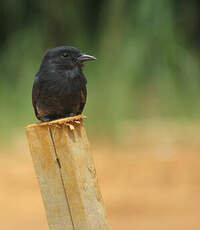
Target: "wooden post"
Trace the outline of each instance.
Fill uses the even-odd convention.
[[[50,122],[46,122],[38,124],[33,124],[26,127],[26,130],[31,153],[41,192],[47,215],[50,230],[107,230],[108,228],[101,195],[97,183],[97,177],[95,167],[89,147],[87,136],[83,124],[83,120],[84,116],[80,115],[80,116],[62,119]]]

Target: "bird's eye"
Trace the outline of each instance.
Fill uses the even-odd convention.
[[[67,53],[63,53],[62,56],[63,57],[65,58],[69,56]]]

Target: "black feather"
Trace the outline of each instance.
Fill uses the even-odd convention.
[[[86,102],[87,94],[86,85],[87,81],[82,71],[83,66],[83,62],[89,60],[95,60],[95,58],[89,55],[81,54],[79,50],[73,47],[63,47],[65,46],[52,49],[47,52],[44,57],[39,71],[36,75],[34,82],[32,93],[32,101],[36,116],[39,120],[44,121],[48,121],[61,118],[77,115],[82,113],[84,107]]]

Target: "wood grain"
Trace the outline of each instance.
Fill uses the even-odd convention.
[[[108,229],[107,221],[105,215],[104,206],[97,182],[97,177],[96,172],[83,122],[84,116],[75,116],[77,117],[61,119],[56,121],[30,125],[26,129],[28,139],[31,153],[34,165],[45,207],[47,215],[49,226],[51,230],[104,230]]]

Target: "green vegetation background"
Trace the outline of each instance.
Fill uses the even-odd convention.
[[[84,112],[89,118],[87,124],[91,132],[98,134],[114,134],[123,121],[143,119],[199,119],[200,105],[200,58],[199,54],[200,48],[200,2],[196,0],[135,0],[93,0],[43,1],[37,0],[33,1],[27,0],[14,1],[0,0],[0,9],[0,110],[1,114],[0,125],[1,135],[12,134],[16,129],[23,130],[25,125],[36,121],[31,104],[31,93],[34,76],[38,70],[43,55],[46,49],[62,45],[71,45],[77,47],[81,50],[97,57],[98,61],[85,65],[85,71],[88,81],[88,101]]]

